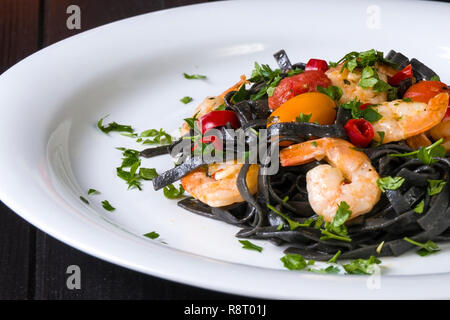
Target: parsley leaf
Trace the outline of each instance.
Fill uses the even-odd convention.
[[[283,263],[284,267],[290,270],[304,270],[307,265],[307,263],[304,257],[298,254],[287,254],[280,259]]]
[[[340,269],[335,266],[329,265],[331,266],[329,266],[325,268],[317,269],[309,268],[308,271],[320,274],[336,274],[340,273]]]
[[[423,213],[424,207],[424,205],[425,203],[423,199],[414,209],[414,213],[415,212],[419,214]]]
[[[102,201],[102,205],[104,209],[111,212],[115,210],[115,209],[107,200],[103,200],[105,201]]]
[[[151,239],[155,239],[159,237],[160,235],[154,231],[152,231],[152,232],[144,234],[144,236]]]
[[[374,256],[370,256],[370,258],[368,259],[358,259],[351,261],[351,263],[343,265],[343,266],[345,270],[348,274],[352,274],[369,275],[374,273],[374,266],[381,263],[381,261]]]
[[[127,125],[122,125],[115,122],[110,123],[106,126],[103,126],[103,121],[108,115],[99,120],[97,124],[97,126],[103,133],[107,134],[112,131],[119,132],[127,132],[132,133],[135,131],[134,130],[131,126]]]
[[[343,93],[342,89],[340,87],[334,86],[329,86],[328,88],[320,87],[322,86],[317,86],[316,90],[319,92],[320,92],[327,95],[333,100],[337,101],[342,97]]]
[[[287,221],[289,225],[290,229],[290,230],[294,230],[300,227],[309,227],[314,221],[314,219],[309,219],[307,220],[303,223],[301,223],[294,221],[271,205],[267,203],[267,207],[275,213],[279,215]]]
[[[180,100],[182,103],[187,104],[191,102],[192,100],[193,102],[193,98],[188,96],[186,96],[181,99]]]
[[[375,106],[371,105],[367,106],[366,108],[361,110],[360,108],[363,104],[355,98],[345,104],[340,105],[345,109],[351,110],[352,116],[354,119],[358,119],[362,118],[372,123],[377,121],[381,119],[383,115],[379,114],[373,107]]]
[[[239,240],[239,241],[243,246],[242,248],[250,250],[256,250],[254,251],[262,252],[263,248],[254,244],[247,240]]]
[[[445,157],[446,153],[445,148],[441,146],[443,141],[443,137],[427,147],[421,147],[417,150],[408,153],[398,154],[397,153],[393,154],[388,154],[388,156],[395,157],[416,157],[422,162],[427,165],[429,165],[435,162],[434,157]]]
[[[425,243],[421,243],[413,240],[407,237],[404,237],[404,240],[414,245],[418,246],[423,248],[416,252],[421,256],[424,256],[440,251],[440,249],[433,241],[429,240]]]
[[[155,168],[140,168],[139,171],[139,176],[144,179],[147,180],[151,180],[157,177],[158,175]]]
[[[296,122],[309,122],[312,116],[312,112],[311,114],[307,114],[299,113],[301,114],[297,117],[296,118]]]
[[[172,142],[172,136],[166,132],[162,129],[160,129],[154,137],[153,139],[147,139],[142,142],[142,144],[162,144],[160,145],[171,144]]]
[[[81,201],[82,201],[86,204],[89,205],[89,201],[82,196],[79,197]]]
[[[341,252],[339,249],[336,254],[327,262],[330,263],[336,263],[338,258],[341,254]]]
[[[172,184],[171,184],[163,188],[163,190],[164,196],[169,199],[178,199],[184,196],[184,191],[185,191],[182,185],[181,184],[179,190]]]
[[[287,74],[288,74],[288,77],[294,76],[295,75],[300,74],[304,72],[304,70],[300,68],[296,68],[293,70],[289,70]]]
[[[255,61],[255,68],[252,72],[251,78],[248,80],[251,82],[256,83],[264,81],[267,84],[262,87],[258,93],[254,94],[249,98],[252,100],[257,100],[261,98],[265,95],[272,96],[276,87],[281,80],[281,75],[282,71],[279,69],[272,70],[268,65],[264,64],[260,65]]]
[[[242,101],[248,98],[248,92],[246,91],[245,84],[243,84],[235,94],[231,97],[231,101],[234,103],[237,103]]]
[[[428,194],[431,196],[439,194],[445,186],[446,182],[442,180],[427,180],[429,184],[427,190]]]
[[[435,75],[431,77],[429,81],[440,81],[440,77],[437,75]]]
[[[205,79],[208,78],[204,75],[202,75],[196,74],[190,75],[186,73],[183,73],[184,77],[184,78],[189,79]]]
[[[88,190],[88,195],[99,194],[100,194],[100,192],[96,190],[91,188],[91,189]]]
[[[349,242],[352,240],[348,236],[347,229],[344,224],[350,217],[353,211],[349,210],[350,206],[344,201],[341,201],[332,222],[331,223],[325,222],[325,229],[321,229],[321,233],[324,235],[319,240],[323,240],[334,239]]]
[[[388,176],[381,178],[377,179],[377,185],[382,192],[384,192],[387,190],[397,190],[404,183],[405,179],[402,177],[395,177]]]

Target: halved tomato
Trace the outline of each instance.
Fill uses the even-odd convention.
[[[445,83],[438,81],[421,81],[409,87],[402,98],[409,98],[417,102],[421,102],[428,103],[429,100],[438,94],[443,92],[447,92],[450,94],[448,87]],[[449,100],[449,106],[450,104],[450,98]]]
[[[287,101],[292,98],[300,94],[313,91],[316,91],[317,86],[325,87],[326,88],[331,85],[331,80],[326,76],[324,72],[317,70],[309,70],[300,74],[290,77],[282,79],[279,84],[275,89],[273,95],[268,100],[270,109],[274,110],[278,108]]]

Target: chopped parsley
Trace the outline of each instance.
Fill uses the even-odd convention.
[[[328,95],[331,99],[337,101],[342,97],[343,93],[342,89],[340,87],[334,86],[329,86],[328,88],[320,87],[322,86],[317,86],[317,88],[316,88],[318,92]]]
[[[287,254],[280,259],[283,263],[284,267],[290,270],[302,270],[306,268],[307,264],[307,263],[306,259],[302,256],[298,254]]]
[[[429,81],[440,81],[440,77],[437,75],[435,75],[431,77]]]
[[[413,240],[407,237],[405,237],[404,240],[414,245],[421,247],[421,249],[416,253],[419,254],[421,256],[426,256],[433,253],[440,251],[440,249],[433,241],[429,240],[425,243],[421,243]]]
[[[169,199],[178,199],[184,196],[184,191],[185,191],[182,185],[181,184],[178,190],[173,184],[171,184],[163,188],[163,192],[165,197]]]
[[[82,196],[79,197],[81,201],[82,201],[86,204],[89,205],[89,201]]]
[[[338,258],[341,254],[341,252],[339,249],[336,254],[327,262],[330,263],[336,263]]]
[[[370,258],[368,259],[357,259],[352,261],[348,264],[344,264],[343,266],[346,272],[349,274],[369,275],[374,273],[375,271],[375,267],[376,265],[381,263],[381,261],[374,256],[370,256]]]
[[[263,248],[254,244],[247,240],[239,240],[239,241],[243,246],[242,248],[250,250],[259,251],[257,252],[262,252]]]
[[[311,114],[306,114],[300,113],[298,117],[296,117],[296,122],[309,122],[312,116],[312,112]]]
[[[108,115],[99,120],[97,124],[97,126],[103,133],[108,134],[108,133],[113,131],[118,132],[125,132],[132,133],[135,131],[134,130],[131,126],[127,125],[122,125],[115,122],[110,123],[106,126],[103,125],[103,121]]]
[[[414,213],[415,212],[419,214],[423,213],[425,203],[423,199],[422,201],[418,203],[414,209]]]
[[[384,192],[387,190],[397,190],[404,183],[405,179],[402,177],[395,177],[388,176],[381,178],[377,179],[377,185],[382,192]]]
[[[290,77],[291,77],[295,75],[300,74],[304,72],[304,70],[300,68],[296,68],[292,70],[289,70],[287,74],[289,78]]]
[[[291,219],[286,215],[281,212],[271,205],[267,203],[267,207],[275,213],[279,215],[287,221],[289,225],[290,229],[290,230],[294,230],[300,227],[309,227],[314,221],[314,219],[309,219],[304,222],[305,223],[300,223]]]
[[[445,181],[441,180],[427,180],[429,184],[428,185],[427,191],[430,196],[433,196],[439,194],[443,189],[446,183]]]
[[[443,137],[427,147],[421,147],[417,150],[408,153],[398,154],[388,154],[389,156],[394,157],[415,157],[419,159],[423,164],[429,165],[437,161],[433,158],[440,157],[445,157],[446,153],[445,147],[441,146],[443,141]]]
[[[152,232],[144,234],[144,236],[151,239],[155,239],[159,237],[160,235],[154,231],[152,231]]]
[[[100,192],[96,190],[91,188],[91,189],[88,190],[88,195],[91,195],[100,194]]]
[[[338,274],[340,273],[340,269],[338,267],[331,265],[325,268],[318,269],[308,268],[308,271],[320,274]]]
[[[186,73],[183,73],[185,79],[205,79],[208,77],[204,75],[196,74],[190,75]]]
[[[261,98],[267,94],[270,98],[272,96],[276,87],[279,83],[281,81],[281,77],[282,71],[279,69],[272,70],[269,65],[265,64],[260,65],[255,61],[255,68],[252,72],[251,78],[249,80],[250,82],[257,83],[263,81],[267,83],[262,87],[258,93],[251,95],[250,100],[257,100]]]
[[[155,168],[140,168],[139,171],[139,176],[144,179],[147,180],[151,180],[157,177],[158,175]]]
[[[352,240],[348,236],[347,227],[343,224],[351,217],[352,212],[349,205],[345,201],[341,201],[332,222],[331,223],[327,222],[325,224],[325,228],[321,230],[322,236],[320,240],[334,239],[349,242]]]
[[[188,96],[186,96],[181,99],[180,100],[182,103],[187,104],[191,102],[192,100],[193,102],[193,98]]]
[[[362,118],[372,123],[377,121],[381,119],[382,117],[383,116],[374,109],[375,105],[370,105],[368,106],[364,109],[360,109],[360,108],[363,104],[355,98],[345,104],[341,104],[341,106],[345,109],[351,110],[352,116],[355,119],[360,119]]]
[[[243,84],[235,94],[231,97],[231,101],[234,103],[237,103],[242,101],[248,98],[248,92],[246,91],[245,84]]]
[[[172,143],[172,136],[166,132],[162,129],[158,130],[154,129],[156,131],[152,131],[150,135],[147,137],[152,137],[152,139],[147,139],[142,142],[142,144],[158,144],[163,145]]]
[[[102,205],[104,209],[111,212],[115,210],[115,209],[107,200],[103,200],[105,201],[102,201]]]

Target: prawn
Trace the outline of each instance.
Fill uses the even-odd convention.
[[[212,164],[197,169],[181,179],[181,183],[184,189],[195,198],[212,207],[221,207],[244,201],[237,187],[237,177],[243,165],[233,162],[229,163]],[[251,194],[255,194],[257,190],[258,174],[259,166],[252,164],[249,169],[246,178],[247,185]]]
[[[343,94],[339,101],[341,103],[346,103],[356,98],[363,103],[369,103],[374,104],[381,103],[387,100],[387,92],[376,92],[370,88],[364,89],[359,84],[363,73],[357,69],[350,73],[348,69],[344,69],[341,73],[342,64],[338,65],[338,66],[329,68],[325,73],[331,81],[333,86],[337,86],[341,88],[343,92]],[[393,72],[389,67],[377,64],[375,68],[378,74],[380,80],[387,82],[389,77]]]
[[[442,122],[437,125],[430,130],[429,132],[431,136],[434,140],[438,140],[443,137],[443,142],[441,145],[446,149],[447,153],[450,153],[450,117],[446,117],[446,118],[442,120]]]
[[[224,92],[217,96],[207,97],[196,107],[194,114],[197,119],[201,117],[214,110],[223,104],[224,104],[224,98],[226,94],[232,91],[239,90],[241,86],[247,83],[246,76],[242,75],[240,78],[241,80],[228,89],[224,91]],[[185,122],[182,126],[180,130],[181,135],[186,135],[189,131],[189,125]]]
[[[335,138],[323,138],[293,145],[280,151],[281,166],[294,166],[304,164],[316,160],[326,160],[329,164],[319,165],[307,172],[306,176],[308,199],[313,210],[328,222],[332,221],[340,204],[343,200],[349,205],[352,212],[351,219],[369,212],[380,199],[381,191],[377,185],[379,176],[376,170],[372,165],[369,158],[362,152],[355,150],[354,146],[346,140]]]
[[[374,107],[379,114],[383,117],[372,124],[375,133],[374,140],[379,141],[382,139],[378,132],[384,132],[383,143],[403,140],[420,134],[429,130],[439,124],[445,115],[447,108],[449,96],[447,93],[441,93],[430,99],[428,103],[411,101],[397,100],[382,103]]]

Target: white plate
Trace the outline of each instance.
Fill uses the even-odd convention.
[[[353,276],[322,275],[284,270],[280,260],[282,249],[264,241],[253,241],[264,248],[263,254],[243,249],[234,235],[239,228],[191,214],[182,210],[146,183],[143,191],[127,191],[125,183],[116,177],[115,170],[122,155],[114,147],[138,147],[134,140],[116,134],[104,135],[95,128],[96,120],[109,113],[109,120],[132,125],[140,131],[151,128],[175,129],[204,96],[217,94],[237,80],[241,74],[250,72],[254,61],[275,65],[272,54],[282,48],[286,49],[292,61],[304,61],[311,57],[321,57],[335,61],[349,51],[375,48],[386,51],[392,48],[423,61],[438,72],[444,81],[449,81],[450,43],[446,32],[450,6],[442,3],[401,1],[380,2],[366,1],[349,2],[341,1],[281,1],[265,2],[259,1],[230,1],[191,6],[144,15],[101,27],[58,43],[37,53],[13,67],[0,77],[0,99],[3,110],[0,125],[2,182],[0,186],[0,199],[29,222],[65,243],[105,260],[152,275],[197,286],[236,294],[272,298],[450,298],[450,252],[446,250],[425,259],[413,254],[383,259],[384,270],[381,279]],[[167,156],[144,161],[143,165],[164,170],[173,165]],[[182,77],[182,72],[208,74],[208,81],[188,81]],[[100,202],[105,199],[118,209],[110,214],[102,208]],[[162,237],[153,241],[141,235],[151,231],[157,231]],[[195,103],[184,105],[178,100],[187,95],[194,97]],[[88,188],[100,190],[102,195],[86,196]],[[79,200],[80,194],[89,199],[90,207]]]

